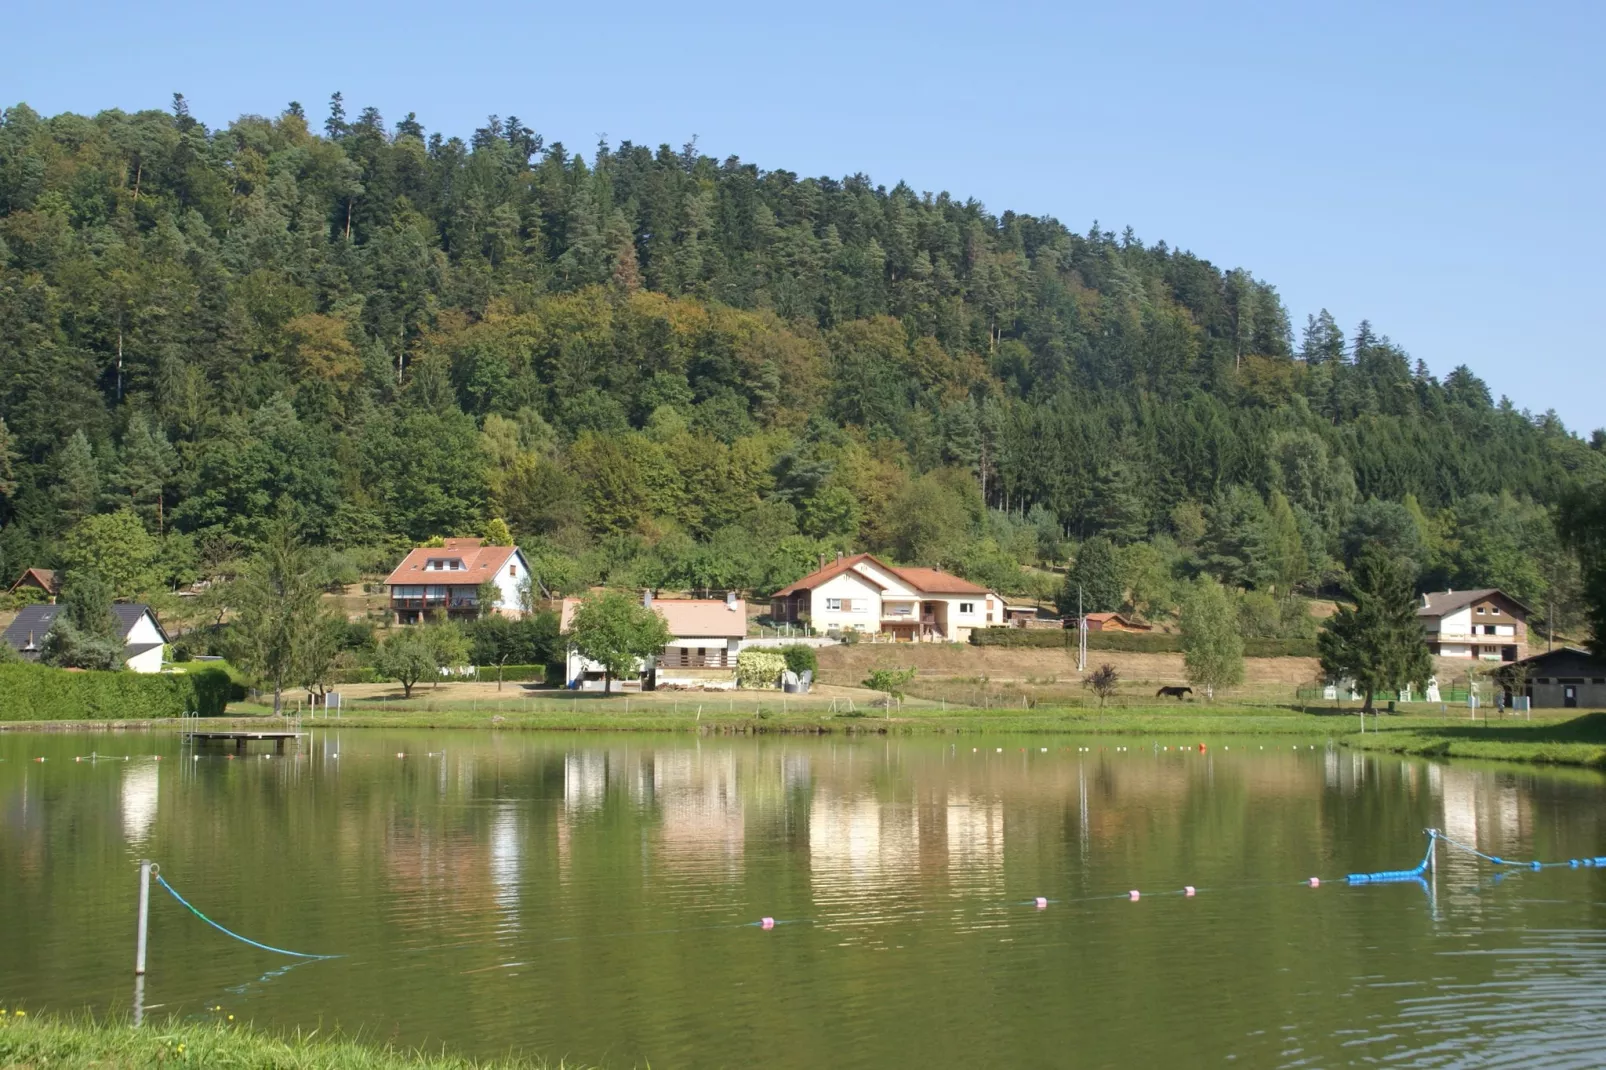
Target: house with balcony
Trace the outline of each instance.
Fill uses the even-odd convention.
[[[481,615],[480,596],[482,584],[494,583],[494,600],[489,608],[494,613],[516,617],[524,615],[522,591],[529,581],[529,566],[517,546],[489,546],[479,538],[444,539],[442,546],[424,546],[413,549],[387,578],[391,609],[398,624],[418,624],[437,612],[451,619],[472,619]]]
[[[1439,657],[1515,663],[1526,653],[1528,608],[1498,589],[1479,589],[1459,592],[1453,591],[1426,593],[1416,613],[1423,626],[1430,652]]]
[[[894,567],[867,553],[838,558],[772,595],[771,616],[776,622],[805,623],[824,633],[854,631],[866,634],[885,634],[897,641],[968,642],[971,630],[1004,624],[1004,599],[995,592],[936,568]]]
[[[724,599],[655,598],[649,590],[642,594],[642,604],[660,614],[673,638],[654,658],[638,660],[634,677],[616,679],[613,684],[649,690],[659,688],[728,689],[734,687],[737,658],[748,629],[746,602],[730,592]],[[571,641],[568,647],[565,684],[574,690],[603,690],[605,683],[603,667],[581,655]],[[560,631],[568,636],[581,599],[566,598],[561,605]]]

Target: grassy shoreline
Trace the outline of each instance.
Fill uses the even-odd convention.
[[[98,1022],[86,1017],[31,1016],[0,1011],[0,1067],[40,1066],[124,1070],[154,1066],[225,1066],[255,1070],[298,1070],[320,1068],[335,1070],[556,1070],[564,1065],[535,1059],[471,1060],[449,1054],[401,1050],[334,1036],[267,1032],[248,1027],[177,1020],[151,1021],[137,1029],[120,1022]]]
[[[1355,710],[1292,706],[1127,706],[1110,708],[1056,707],[1004,710],[919,705],[887,711],[832,712],[827,708],[675,709],[663,704],[634,706],[603,702],[578,708],[493,711],[468,707],[357,709],[341,719],[302,721],[302,728],[377,729],[485,729],[524,731],[697,733],[703,735],[933,735],[1032,734],[1142,736],[1183,743],[1224,736],[1287,736],[1326,740],[1357,749],[1424,757],[1485,759],[1606,769],[1606,713],[1586,714],[1568,719],[1478,721],[1408,712],[1369,719],[1364,734]],[[0,731],[176,731],[183,727],[177,720],[0,722]],[[268,717],[258,714],[206,720],[207,727],[261,728]]]

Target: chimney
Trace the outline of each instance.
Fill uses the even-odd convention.
[[[737,610],[737,596],[735,591],[727,591],[725,598],[725,602],[728,610],[733,611]]]
[[[843,559],[844,555],[842,551],[838,550],[836,553],[836,559],[838,563]]]
[[[646,608],[651,608],[653,604],[653,595],[650,588],[644,588],[642,594],[642,606]]]
[[[818,556],[818,566],[822,571],[825,567],[826,561],[826,555],[822,551]]]
[[[1422,598],[1422,603],[1424,608],[1428,608],[1430,605],[1430,598],[1428,593],[1423,593]]]

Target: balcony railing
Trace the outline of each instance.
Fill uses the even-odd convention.
[[[683,648],[671,647],[665,649],[659,659],[659,666],[666,668],[696,668],[723,669],[732,667],[734,663],[724,648],[704,652],[700,652],[695,648]]]
[[[392,609],[418,610],[439,608],[454,609],[477,609],[477,600],[473,598],[434,596],[424,596],[420,597],[392,597]]]

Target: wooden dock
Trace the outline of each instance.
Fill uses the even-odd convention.
[[[244,753],[250,741],[273,741],[276,745],[276,751],[281,754],[285,752],[287,740],[301,740],[302,733],[291,731],[206,731],[192,731],[186,734],[187,741],[198,744],[209,741],[233,741],[237,753]]]

